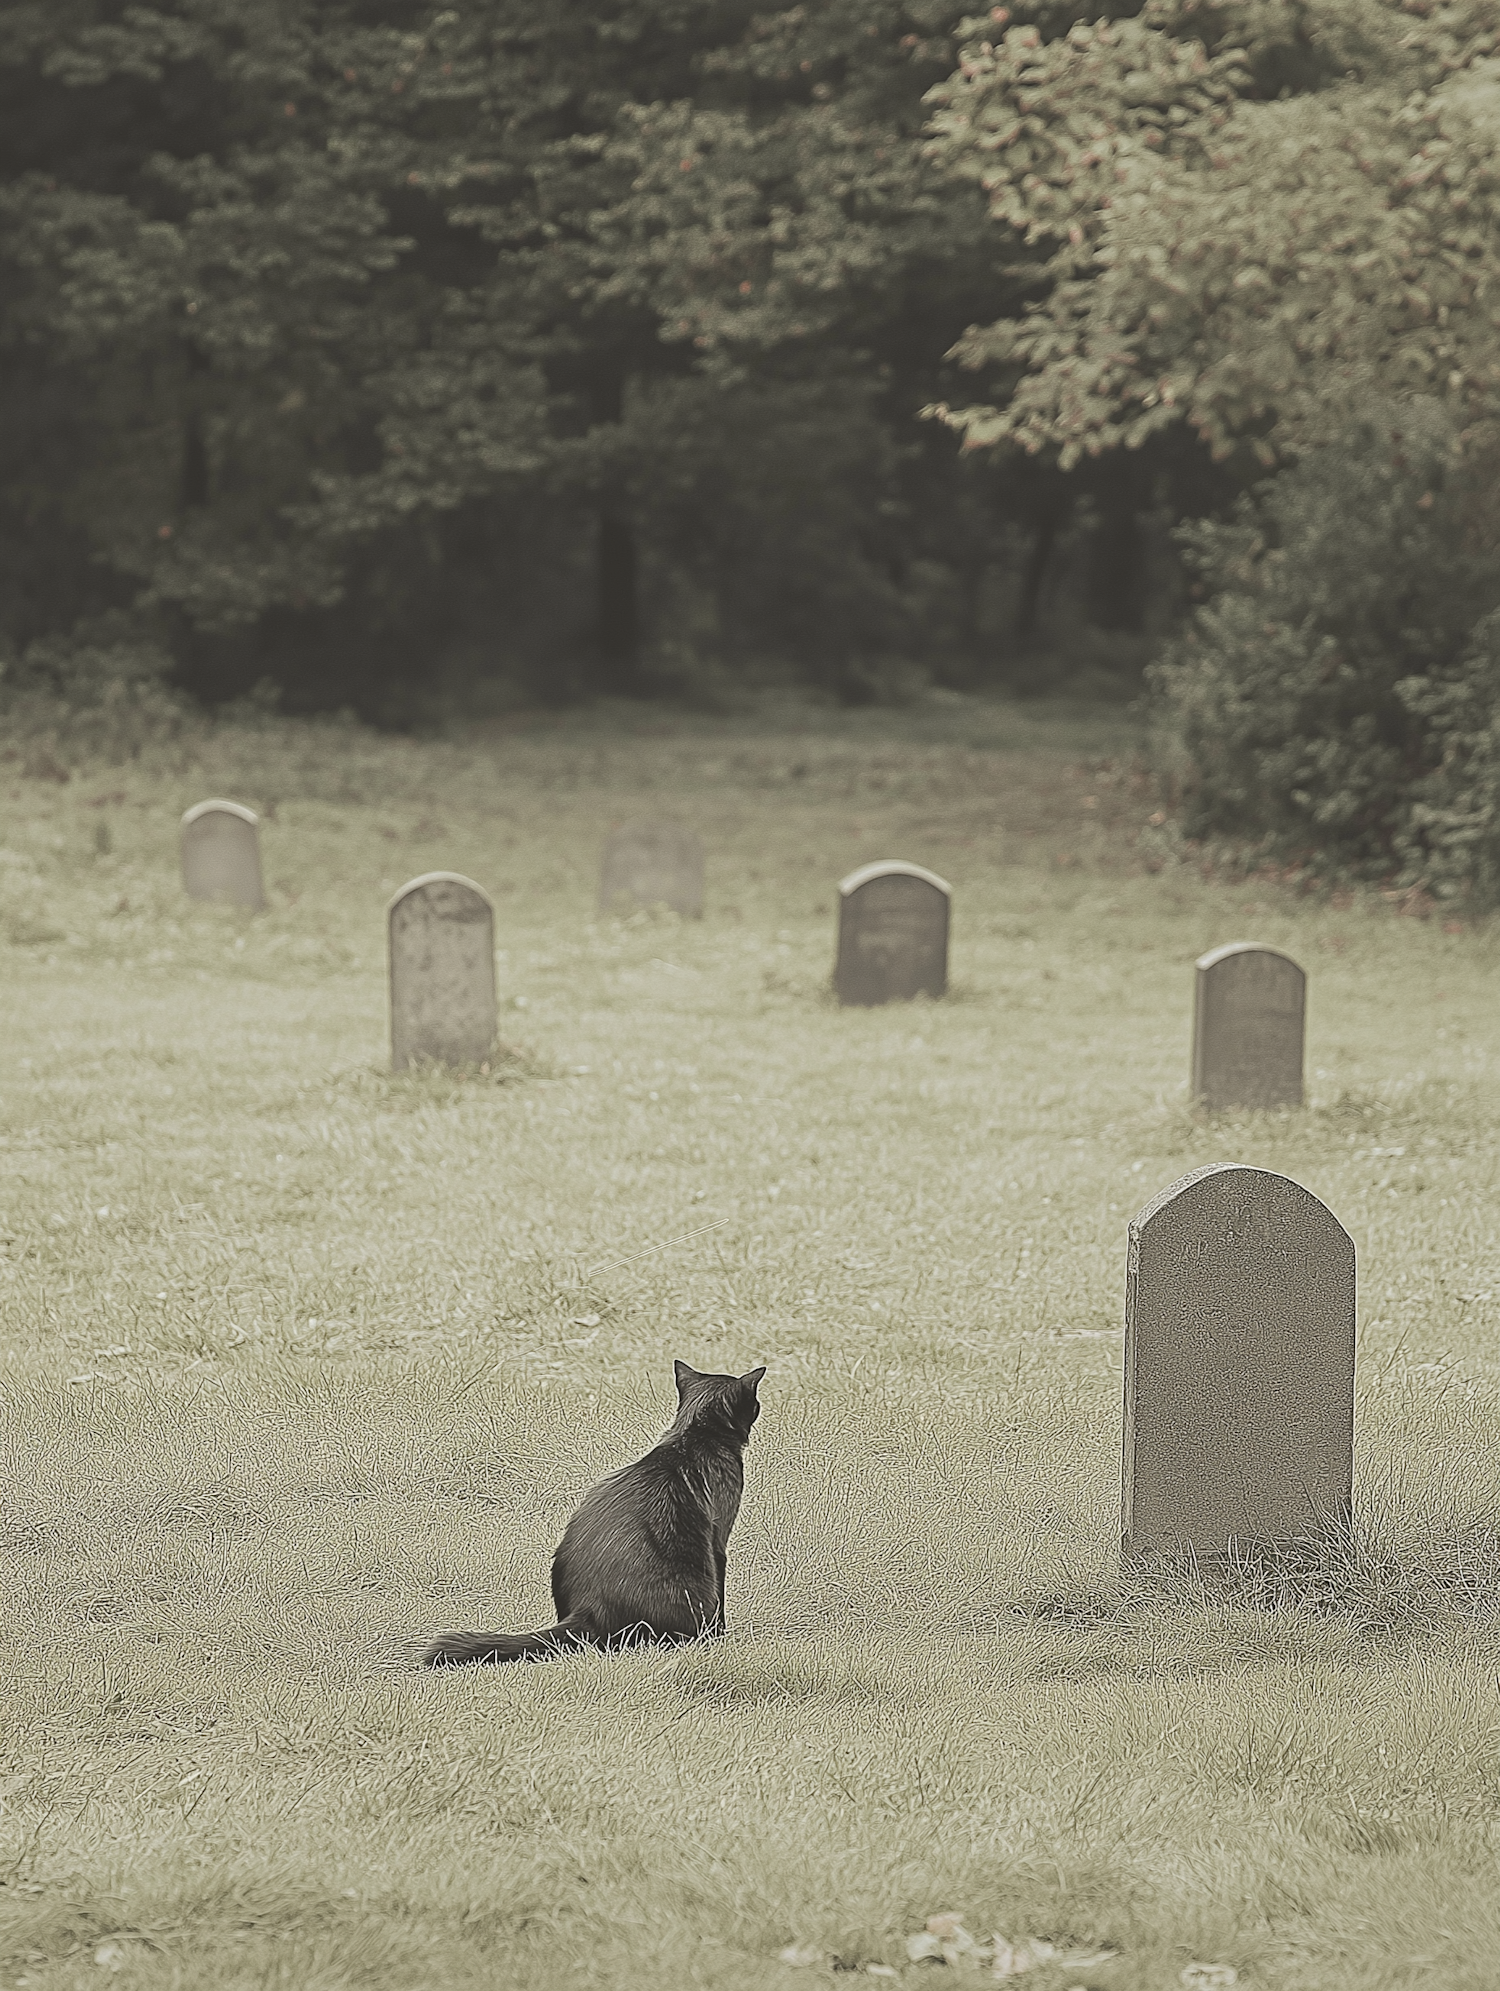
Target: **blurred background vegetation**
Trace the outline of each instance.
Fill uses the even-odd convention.
[[[0,696],[10,717],[125,751],[195,702],[339,711],[395,728],[612,694],[726,704],[756,685],[793,683],[845,703],[900,700],[937,687],[1148,697],[1167,798],[1189,832],[1442,894],[1491,892],[1500,869],[1495,417],[1500,368],[1500,37],[1489,0],[1022,0],[971,18],[945,0],[818,0],[770,13],[739,0],[207,0],[53,0],[0,6]]]

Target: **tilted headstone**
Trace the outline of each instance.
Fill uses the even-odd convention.
[[[1197,960],[1191,1080],[1193,1099],[1211,1112],[1236,1107],[1267,1109],[1302,1105],[1306,976],[1300,965],[1280,950],[1244,942],[1221,946]]]
[[[222,899],[260,911],[265,905],[258,837],[258,819],[252,810],[227,800],[207,800],[185,811],[181,821],[181,857],[184,887],[189,897],[201,900]]]
[[[684,917],[701,918],[703,910],[704,886],[704,858],[700,840],[680,824],[664,821],[630,822],[610,835],[602,853],[599,901],[601,914],[660,904]]]
[[[405,1071],[415,1060],[430,1060],[453,1065],[478,1064],[488,1057],[494,1046],[497,1028],[493,906],[487,894],[469,879],[450,872],[432,872],[410,882],[396,894],[389,906],[389,931],[392,1070]]]
[[[936,999],[946,992],[951,887],[937,875],[909,862],[885,861],[867,865],[846,876],[839,885],[839,924],[834,986],[840,1004],[871,1006],[925,994]]]
[[[1224,1559],[1233,1544],[1276,1544],[1319,1535],[1351,1512],[1355,1340],[1355,1252],[1348,1234],[1318,1197],[1283,1175],[1238,1164],[1213,1164],[1177,1181],[1146,1206],[1129,1226],[1126,1313],[1122,1544],[1127,1559],[1190,1549],[1208,1560]]]

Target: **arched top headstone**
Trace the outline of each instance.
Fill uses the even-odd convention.
[[[1201,970],[1207,970],[1232,957],[1248,955],[1271,957],[1284,963],[1305,981],[1305,973],[1293,957],[1283,950],[1261,943],[1246,941],[1223,943],[1199,957],[1195,965]]]
[[[838,888],[841,896],[847,897],[876,877],[905,876],[921,880],[951,899],[951,886],[937,874],[921,866],[902,860],[884,860],[871,863],[857,869],[841,880]]]
[[[456,1065],[481,1063],[493,1049],[496,1032],[496,1005],[493,904],[483,889],[462,874],[437,870],[414,879],[395,894],[388,906],[393,1071],[402,1071],[420,1059]]]
[[[662,904],[683,917],[700,918],[704,908],[704,856],[700,840],[683,825],[666,820],[627,822],[608,837],[601,858],[599,905],[601,913],[611,913],[624,903],[632,908]]]
[[[1189,1549],[1206,1558],[1224,1557],[1234,1544],[1282,1543],[1319,1534],[1348,1516],[1351,1503],[1355,1312],[1355,1251],[1348,1233],[1316,1195],[1286,1176],[1255,1167],[1221,1162],[1183,1177],[1147,1204],[1130,1224],[1127,1268],[1122,1542],[1128,1557]]]
[[[180,839],[183,885],[189,897],[200,900],[220,899],[256,910],[264,909],[265,902],[258,836],[258,818],[252,810],[229,800],[209,799],[188,809],[181,818]]]
[[[938,874],[903,860],[887,860],[865,865],[845,877],[839,884],[839,927],[834,986],[841,1005],[871,1006],[922,995],[938,998],[946,992],[951,888]]]
[[[1237,1107],[1263,1109],[1302,1105],[1306,986],[1305,970],[1284,951],[1250,942],[1233,942],[1210,951],[1196,962],[1191,1092],[1195,1101],[1211,1112]]]
[[[225,815],[256,828],[259,820],[255,812],[244,805],[221,798],[215,798],[201,802],[185,811],[181,820],[184,828],[209,815],[217,813]]]
[[[483,888],[465,875],[447,871],[435,871],[419,876],[400,888],[389,901],[388,914],[394,918],[399,908],[420,893],[424,904],[444,907],[444,916],[462,921],[493,919],[493,902]]]

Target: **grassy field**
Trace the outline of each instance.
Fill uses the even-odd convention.
[[[1156,825],[1125,717],[947,699],[898,714],[784,709],[729,721],[623,711],[420,744],[333,726],[223,728],[58,782],[0,758],[0,1301],[5,1449],[0,1681],[0,1985],[494,1991],[492,1987],[799,1987],[837,1971],[922,1976],[906,1938],[947,1912],[987,1946],[1032,1944],[1031,1990],[1493,1988],[1500,1973],[1500,1471],[1499,928],[1211,878]],[[1124,1248],[1128,1217],[1175,1177],[1216,1158],[1282,1169],[1323,1197],[1355,1237],[1360,1263],[1356,1550],[1335,1573],[1335,1608],[1128,1589],[1117,1579]],[[730,1637],[721,1647],[422,1676],[392,1662],[413,1631],[546,1623],[549,1551],[582,1491],[652,1442],[669,1415],[673,1356],[713,1370],[769,1365],[729,1567]],[[433,867],[465,871],[495,896],[504,1053],[487,1073],[388,1075],[383,908],[396,886]],[[1193,958],[1237,937],[1285,946],[1310,970],[1308,1110],[1200,1125],[1185,1104]],[[953,992],[943,1003],[841,1013],[828,998],[836,879],[881,855],[926,863],[954,883]],[[706,918],[595,919],[597,852],[612,823],[665,809],[701,832],[709,859]],[[255,917],[182,899],[175,848],[180,810],[217,793],[260,809],[270,910]],[[993,1981],[994,1954],[953,1964],[954,1978]]]

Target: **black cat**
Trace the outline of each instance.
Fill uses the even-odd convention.
[[[743,1484],[743,1451],[760,1410],[756,1391],[766,1369],[757,1367],[742,1377],[700,1373],[679,1360],[673,1364],[679,1401],[675,1419],[653,1450],[594,1487],[571,1520],[553,1559],[551,1586],[559,1623],[531,1634],[450,1632],[437,1635],[421,1652],[425,1667],[542,1658],[584,1646],[614,1649],[643,1643],[684,1641],[724,1631],[724,1587],[727,1540],[740,1506]]]

